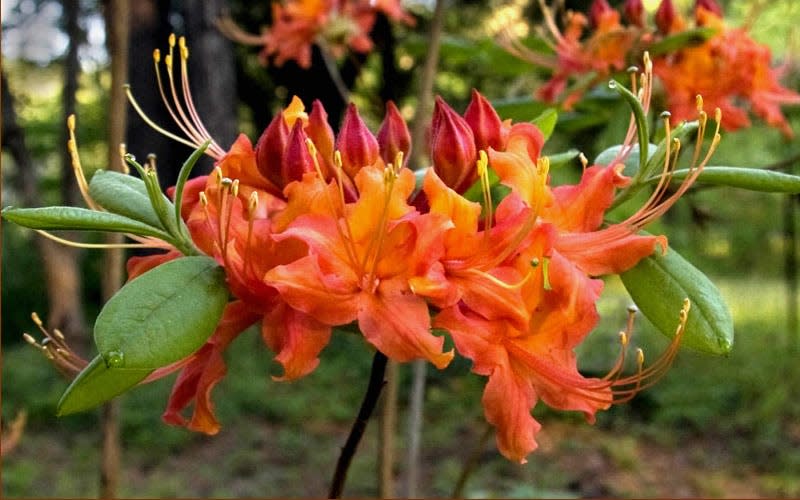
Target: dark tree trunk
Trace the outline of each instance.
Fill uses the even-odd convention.
[[[238,127],[236,88],[236,70],[232,42],[223,36],[215,26],[216,19],[227,9],[227,2],[223,0],[184,0],[183,12],[187,41],[190,47],[189,68],[191,88],[198,111],[212,137],[225,149],[234,141],[237,135]]]

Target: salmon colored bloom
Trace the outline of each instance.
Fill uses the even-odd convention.
[[[769,125],[777,128],[789,138],[794,134],[779,107],[788,104],[800,105],[800,94],[780,85],[779,81],[781,70],[772,67],[772,57],[769,49],[753,40],[744,28],[729,28],[725,25],[719,7],[713,2],[698,2],[695,12],[695,22],[698,27],[707,27],[716,30],[716,34],[700,45],[684,47],[676,52],[654,60],[655,73],[663,84],[674,124],[695,114],[693,103],[696,95],[702,95],[707,105],[720,108],[723,113],[722,127],[728,130],[735,130],[750,125],[748,110],[763,119]]]
[[[545,25],[553,38],[552,47],[556,54],[555,58],[532,51],[508,35],[500,42],[513,54],[536,65],[552,70],[552,77],[535,93],[539,99],[549,102],[561,101],[564,109],[570,109],[589,87],[602,82],[642,58],[643,53],[667,37],[687,33],[698,28],[709,28],[715,32],[706,40],[689,41],[684,45],[665,52],[661,50],[654,57],[654,72],[661,85],[673,125],[696,116],[695,96],[701,95],[709,107],[722,109],[723,129],[734,130],[750,125],[749,113],[754,114],[789,137],[793,135],[780,106],[800,104],[800,94],[779,84],[784,68],[773,66],[772,55],[767,47],[754,41],[745,28],[729,28],[724,22],[721,6],[714,0],[697,0],[694,9],[694,23],[688,21],[678,10],[672,0],[662,0],[648,25],[641,0],[627,0],[619,11],[611,7],[606,0],[594,0],[587,15],[577,12],[567,12],[562,33],[549,9],[541,2]],[[576,83],[563,98],[571,81]]]
[[[289,61],[295,61],[300,67],[307,68],[311,67],[313,46],[318,45],[331,52],[334,57],[341,57],[349,50],[358,53],[366,53],[372,50],[373,44],[370,34],[378,13],[382,13],[393,21],[413,25],[415,21],[411,15],[404,11],[399,0],[286,0],[272,2],[272,24],[259,35],[246,34],[229,18],[220,22],[221,30],[234,41],[248,45],[263,46],[260,57],[265,65],[271,61],[279,67]]]

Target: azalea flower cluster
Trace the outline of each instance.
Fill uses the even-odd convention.
[[[649,24],[642,0],[626,0],[620,10],[613,9],[606,0],[593,0],[588,14],[568,11],[563,32],[558,27],[550,10],[540,1],[546,26],[553,39],[554,59],[532,51],[511,36],[505,36],[502,42],[513,53],[533,63],[554,70],[551,79],[536,92],[537,98],[553,103],[567,91],[562,103],[568,108],[574,105],[589,86],[605,80],[611,75],[640,60],[643,51],[650,50],[654,55],[654,72],[663,89],[674,124],[695,117],[695,96],[702,95],[709,106],[720,108],[723,112],[723,129],[734,130],[750,125],[748,109],[787,136],[793,136],[792,131],[781,111],[781,105],[800,104],[800,94],[782,86],[779,81],[784,69],[773,68],[770,50],[752,39],[745,28],[730,28],[725,24],[721,7],[713,0],[697,0],[693,10],[694,22],[690,23],[676,9],[672,0],[662,0],[653,18],[653,25]],[[663,50],[652,50],[670,37],[674,43]],[[568,83],[577,78],[579,83],[568,89]],[[707,28],[713,32],[705,35],[697,29]]]
[[[399,363],[422,358],[443,370],[457,353],[473,361],[472,371],[488,378],[483,397],[485,417],[497,429],[497,448],[509,459],[522,462],[535,447],[539,425],[530,414],[538,399],[555,408],[583,412],[591,422],[596,412],[628,399],[664,374],[677,352],[689,307],[682,310],[675,338],[660,359],[645,369],[643,355],[638,351],[634,375],[623,375],[630,329],[620,334],[620,356],[603,378],[585,377],[578,371],[575,349],[599,321],[596,304],[603,288],[602,275],[623,272],[654,252],[666,250],[666,237],[640,234],[642,228],[665,212],[693,183],[712,151],[675,188],[668,190],[673,154],[667,152],[662,176],[648,201],[630,217],[613,225],[603,221],[617,190],[631,183],[621,170],[635,130],[631,129],[618,157],[608,165],[584,165],[583,177],[576,185],[550,186],[548,157],[541,155],[544,137],[534,124],[503,121],[477,90],[462,116],[438,98],[430,126],[431,167],[420,177],[406,165],[412,145],[408,128],[394,104],[388,102],[384,119],[376,135],[368,129],[354,105],[349,106],[337,135],[333,132],[322,104],[315,100],[310,110],[297,98],[276,116],[254,144],[243,134],[226,150],[211,140],[188,96],[170,108],[187,138],[174,138],[205,150],[216,161],[213,172],[185,183],[179,208],[195,246],[223,266],[233,301],[228,303],[216,329],[205,345],[188,357],[151,373],[147,381],[180,370],[163,417],[166,422],[209,434],[219,431],[210,392],[227,371],[222,352],[241,332],[260,322],[261,336],[284,369],[278,380],[292,380],[312,373],[335,328],[353,325],[378,352]],[[169,247],[166,253],[129,259],[129,280],[183,254]],[[645,109],[649,104],[652,67],[647,62],[639,90]],[[445,338],[432,332],[446,331],[455,349],[445,350]],[[185,61],[185,42],[180,39],[181,61]],[[170,246],[161,240],[154,247]]]
[[[378,14],[386,15],[390,20],[414,25],[415,19],[403,9],[399,0],[287,0],[272,3],[272,24],[259,35],[247,34],[230,19],[220,21],[220,29],[234,40],[240,43],[262,47],[260,57],[264,65],[271,61],[279,67],[288,61],[294,61],[303,68],[310,68],[313,45],[317,45],[330,52],[336,58],[343,56],[348,50],[358,53],[369,53],[374,46],[370,35]]]

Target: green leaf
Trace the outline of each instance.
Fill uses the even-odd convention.
[[[529,121],[532,117],[540,115],[550,108],[549,104],[538,101],[531,97],[523,97],[492,101],[492,105],[498,114],[502,119],[511,119],[515,121]]]
[[[580,152],[576,149],[571,149],[564,152],[550,155],[547,155],[550,161],[550,168],[556,168],[568,164],[572,161],[580,156]]]
[[[800,176],[793,175],[764,169],[754,168],[715,166],[710,166],[703,169],[695,182],[714,185],[727,186],[755,191],[794,194],[800,193]],[[671,179],[679,181],[685,179],[689,172],[688,168],[674,171]],[[646,182],[654,183],[658,181],[659,177],[652,177]]]
[[[128,283],[108,301],[98,316],[94,329],[95,342],[101,355],[107,362],[120,368],[151,369],[162,367],[179,360],[191,354],[203,345],[216,328],[228,299],[224,270],[211,258],[202,256],[180,258],[158,266]]]
[[[548,108],[531,121],[532,123],[538,127],[542,133],[546,142],[549,139],[555,129],[556,124],[558,120],[558,111],[554,108]]]
[[[639,147],[634,144],[630,152],[622,163],[625,165],[623,172],[625,176],[633,176],[638,171],[640,162]],[[616,159],[622,148],[622,145],[615,145],[601,152],[594,160],[594,164],[608,166]],[[651,148],[656,145],[650,144]]]
[[[714,28],[704,27],[684,31],[665,37],[661,40],[651,45],[648,49],[651,56],[656,56],[676,51],[686,46],[702,44],[716,34],[718,30]]]
[[[66,390],[58,403],[56,413],[59,417],[87,410],[107,401],[131,388],[147,377],[154,370],[150,369],[119,369],[108,366],[101,356],[96,356],[78,375]]]
[[[732,317],[719,291],[705,275],[672,249],[668,249],[666,255],[656,255],[645,258],[636,266],[620,275],[623,283],[641,312],[665,335],[669,337],[674,336],[678,322],[678,314],[682,307],[685,298],[689,298],[691,306],[682,344],[699,351],[715,354],[726,354],[732,349],[734,333]]]
[[[89,187],[89,194],[95,201],[108,211],[136,220],[161,229],[165,229],[153,208],[144,182],[140,178],[114,171],[99,170],[93,175]]]
[[[108,212],[102,212],[76,207],[54,206],[56,207],[24,208],[6,207],[2,212],[2,216],[7,220],[28,228],[44,230],[80,230],[118,232],[135,234],[143,236],[152,236],[166,241],[170,240],[169,236],[160,229],[127,217]]]

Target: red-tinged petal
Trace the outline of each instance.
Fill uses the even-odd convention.
[[[431,335],[428,307],[424,300],[412,294],[403,279],[383,280],[374,293],[362,292],[360,296],[360,305],[358,313],[359,326],[366,339],[385,355],[395,361],[404,362],[420,358],[427,359],[440,369],[448,365],[454,355],[452,351],[442,352],[444,338]]]
[[[253,313],[241,302],[234,302],[227,305],[216,331],[205,345],[194,355],[192,360],[183,368],[174,385],[167,408],[161,418],[167,423],[186,426],[190,429],[208,434],[216,434],[219,430],[220,426],[214,415],[211,392],[216,383],[224,377],[227,370],[221,353],[236,336],[258,320],[259,316]],[[187,421],[180,412],[194,400],[195,406],[191,419]]]
[[[379,157],[379,146],[377,141],[361,118],[355,105],[351,103],[348,107],[336,142],[336,148],[341,152],[342,166],[346,174],[353,179],[362,167],[374,165]]]
[[[586,169],[579,184],[560,186],[552,189],[553,199],[552,205],[546,209],[543,218],[557,226],[562,231],[576,232],[595,231],[602,223],[605,212],[610,206],[613,201],[616,188],[627,186],[631,180],[622,175],[617,166],[612,165],[607,167],[593,166]]]
[[[240,134],[224,157],[222,157],[216,165],[221,169],[224,176],[233,179],[237,179],[243,184],[277,194],[281,191],[269,180],[263,176],[257,167],[255,152],[249,139],[245,134]]]
[[[537,448],[535,437],[542,426],[531,416],[531,410],[536,403],[536,393],[529,380],[516,374],[508,363],[507,363],[498,365],[489,377],[482,399],[486,420],[497,428],[496,442],[499,450],[507,459],[525,464],[527,461],[525,457]]]
[[[426,298],[431,304],[441,309],[452,306],[457,303],[460,297],[460,292],[458,288],[449,278],[446,274],[444,268],[440,262],[434,262],[422,276],[418,274],[408,279],[408,283],[411,290],[415,295]]]
[[[281,168],[290,130],[285,121],[282,113],[278,113],[273,118],[269,125],[267,126],[258,140],[255,147],[256,165],[261,174],[277,186],[283,187],[282,181]]]
[[[685,23],[675,8],[672,0],[662,0],[655,14],[655,23],[660,32],[667,35],[681,31]]]
[[[487,150],[490,148],[497,150],[504,150],[508,133],[499,116],[487,99],[473,88],[470,102],[464,114],[464,118],[473,132],[476,146],[478,150]]]
[[[476,166],[477,154],[474,135],[470,127],[465,120],[454,111],[441,97],[437,97],[434,109],[434,116],[432,120],[431,139],[430,145],[433,168],[445,184],[461,194],[465,191],[477,180],[477,171]]]
[[[588,233],[569,233],[560,235],[557,240],[556,245],[557,250],[585,273],[592,276],[621,273],[633,267],[642,259],[654,253],[659,246],[665,251],[667,247],[666,237],[634,234],[630,230],[619,225],[614,225],[599,231]]]
[[[166,253],[162,253],[144,256],[134,256],[128,259],[126,266],[127,267],[128,281],[130,281],[144,273],[162,264],[180,257],[183,255],[178,250],[173,250]]]
[[[279,304],[272,312],[266,315],[262,323],[262,336],[266,344],[277,354],[275,359],[284,367],[284,374],[279,377],[272,377],[276,380],[292,380],[306,375],[312,372],[319,364],[318,356],[322,349],[328,344],[331,334],[331,327],[320,323],[309,316],[291,308],[284,304]]]
[[[386,111],[384,120],[377,134],[377,140],[380,147],[380,155],[385,163],[395,163],[398,153],[402,153],[404,159],[403,164],[397,167],[404,167],[407,163],[410,156],[411,146],[411,138],[408,126],[394,103],[390,100],[386,105]]]
[[[589,19],[592,26],[596,28],[602,24],[602,19],[609,13],[614,11],[609,4],[607,0],[593,0],[589,10]]]
[[[290,264],[276,267],[267,273],[264,278],[265,282],[279,290],[282,298],[292,307],[309,315],[327,325],[340,325],[349,323],[355,320],[360,312],[358,299],[360,291],[350,269],[331,267],[324,269],[317,255],[309,255]],[[347,277],[341,277],[345,272]]]
[[[508,322],[501,320],[492,322],[461,305],[456,305],[442,310],[433,320],[433,326],[448,331],[453,339],[456,349],[460,354],[473,362],[472,371],[477,374],[487,376],[491,374],[496,366],[507,362],[507,357],[503,343],[504,338],[510,334],[518,336],[519,332],[515,332]]]

